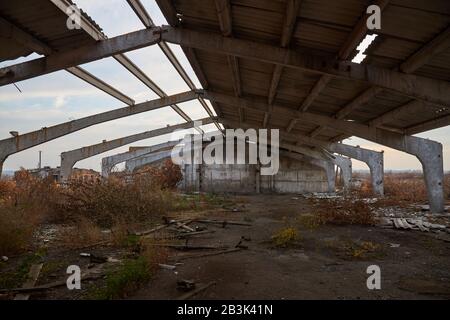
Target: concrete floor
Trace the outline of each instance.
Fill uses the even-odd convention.
[[[305,198],[288,195],[259,195],[239,197],[234,200],[245,208],[242,212],[222,212],[214,211],[205,213],[208,219],[251,220],[252,227],[237,226],[217,227],[209,225],[209,229],[214,229],[215,233],[199,237],[188,244],[195,245],[236,245],[242,236],[249,237],[251,241],[245,243],[250,249],[223,255],[184,260],[184,264],[177,267],[177,274],[169,270],[159,270],[151,282],[130,298],[135,299],[174,299],[182,294],[176,290],[176,281],[182,279],[192,279],[200,284],[216,281],[216,285],[197,295],[195,299],[431,299],[450,299],[450,243],[435,239],[432,234],[375,227],[343,226],[326,226],[312,230],[299,226],[299,232],[302,240],[291,248],[275,248],[270,238],[277,230],[293,225],[298,226],[297,220],[300,215],[311,213],[314,209],[313,204]],[[364,258],[354,258],[344,249],[347,244],[369,242],[380,246],[380,250],[374,255]],[[368,265],[378,265],[381,269],[381,290],[368,290],[366,285]],[[175,262],[178,252],[174,252],[170,261]],[[398,244],[398,248],[389,245]]]

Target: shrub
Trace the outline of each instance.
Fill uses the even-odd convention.
[[[280,230],[272,236],[272,240],[276,247],[287,247],[294,244],[299,240],[299,236],[298,232],[295,228],[289,227],[284,229]]]
[[[116,270],[112,270],[107,273],[105,286],[101,288],[95,288],[91,294],[91,298],[103,300],[110,300],[124,298],[150,280],[150,273],[147,261],[142,256],[134,260],[125,260],[121,266]]]
[[[316,225],[332,224],[341,225],[373,225],[377,222],[375,216],[369,204],[363,200],[342,199],[340,200],[327,200],[323,199],[319,204],[315,215],[313,216],[316,221]]]
[[[169,191],[163,190],[156,185],[152,179],[145,175],[138,175],[129,182],[127,180],[114,177],[105,180],[91,181],[87,182],[78,180],[72,180],[62,194],[63,199],[60,210],[64,213],[64,218],[73,218],[80,215],[88,218],[92,220],[101,227],[109,227],[113,226],[116,219],[127,221],[129,223],[133,222],[144,221],[151,217],[164,214],[170,208],[172,195]]]
[[[20,253],[26,250],[28,245],[32,238],[34,229],[37,223],[29,216],[25,210],[12,206],[10,207],[4,207],[0,208],[0,255],[6,255],[6,256]]]

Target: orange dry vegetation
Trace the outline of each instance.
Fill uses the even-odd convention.
[[[134,223],[146,222],[160,215],[164,214],[174,206],[172,189],[176,186],[181,179],[181,172],[179,167],[167,162],[161,167],[130,175],[121,175],[113,176],[108,179],[87,181],[73,179],[66,185],[62,186],[49,179],[45,179],[34,177],[25,170],[18,171],[14,178],[9,180],[0,180],[0,255],[8,255],[23,252],[31,242],[35,230],[44,223],[60,223],[75,226],[72,230],[81,237],[79,243],[99,240],[99,228],[112,227],[124,223],[128,226]],[[76,240],[73,235],[68,234],[65,238]]]

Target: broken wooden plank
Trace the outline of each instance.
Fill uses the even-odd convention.
[[[219,252],[215,252],[197,255],[192,255],[180,257],[175,260],[184,260],[188,259],[201,258],[206,257],[219,255],[226,254],[234,252],[237,252],[242,250],[242,248],[231,248],[233,249],[224,250]]]
[[[179,250],[205,250],[224,249],[228,247],[212,246],[195,246],[183,245],[163,244],[149,244],[150,246],[154,246],[165,247],[174,249]]]
[[[215,231],[213,230],[203,230],[205,231],[200,231],[185,233],[178,234],[174,237],[179,238],[185,238],[193,236],[206,234],[215,233]]]
[[[155,232],[163,229],[175,224],[187,221],[190,219],[172,220],[170,220],[166,218],[166,222],[164,225],[160,225],[153,228],[149,230],[141,232],[136,232],[135,235],[139,236],[143,236],[151,234]]]
[[[186,300],[193,297],[198,294],[204,291],[210,287],[216,284],[216,283],[217,282],[213,281],[209,283],[194,290],[181,296],[176,299],[179,300]]]
[[[233,225],[248,226],[252,226],[251,224],[243,222],[233,221],[229,221],[225,220],[221,221],[217,220],[202,220],[198,219],[200,220],[194,220],[195,222],[202,223],[220,224],[223,225]]]
[[[34,287],[36,283],[43,266],[42,262],[41,264],[34,264],[32,265],[28,274],[26,282],[24,283],[22,288],[26,289]],[[30,294],[26,293],[19,293],[15,296],[14,300],[28,300],[30,296]]]
[[[30,288],[20,288],[4,289],[0,289],[0,293],[22,292],[26,292],[29,293],[43,291],[59,287],[66,286],[67,284],[66,280],[60,280],[62,281],[57,281],[43,285],[39,286],[35,286]],[[105,274],[96,274],[92,273],[90,274],[82,275],[81,278],[82,281],[98,279],[98,278],[102,278]]]
[[[193,221],[190,220],[186,222],[182,223],[178,222],[176,222],[176,226],[179,228],[185,229],[186,230],[190,232],[195,232],[195,229],[192,228],[187,225]]]

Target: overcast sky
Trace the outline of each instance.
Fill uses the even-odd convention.
[[[0,87],[0,138],[8,138],[10,131],[28,132],[85,116],[125,106],[124,104],[63,70],[55,73],[16,83],[22,94],[12,85]],[[100,142],[105,139],[109,140],[173,124],[182,123],[183,119],[169,107],[94,126],[10,156],[5,163],[4,170],[16,170],[21,167],[32,168],[37,167],[38,151],[43,151],[43,165],[55,167],[60,164],[60,153],[65,151]],[[87,12],[103,29],[106,35],[111,37],[144,28],[142,24],[125,0],[76,0],[77,5]],[[125,54],[137,65],[169,95],[190,90],[158,47],[152,46]],[[158,97],[111,57],[81,66],[134,99],[138,103]],[[344,142],[379,151],[385,150],[385,169],[390,170],[412,170],[421,168],[418,160],[414,157],[361,139],[352,138]],[[438,141],[444,145],[444,162],[445,170],[450,170],[450,126],[424,133],[418,136]],[[76,167],[100,170],[101,157],[127,151],[129,146],[126,146],[77,163]],[[205,118],[207,114],[197,101],[192,101],[178,105],[193,119]],[[154,0],[142,0],[156,25],[167,24]],[[170,45],[198,87],[199,83],[182,52],[178,46]],[[166,141],[171,136],[162,136],[131,144],[135,146],[144,146]],[[35,58],[37,54],[16,60],[1,63],[0,67]],[[354,160],[354,169],[368,169],[364,164]],[[211,125],[206,127],[207,132],[215,127]]]

